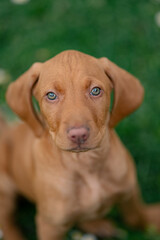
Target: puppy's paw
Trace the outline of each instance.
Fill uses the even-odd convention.
[[[82,231],[96,235],[97,237],[104,238],[102,237],[110,238],[115,237],[113,238],[121,239],[125,239],[126,237],[126,232],[118,228],[116,228],[112,222],[107,220],[96,220],[94,221],[86,222],[79,225],[79,227]]]

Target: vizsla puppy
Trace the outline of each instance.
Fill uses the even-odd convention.
[[[103,218],[114,204],[118,204],[126,222],[131,226],[143,229],[153,223],[160,231],[160,205],[147,206],[143,202],[140,195],[133,161],[131,156],[118,137],[113,129],[118,122],[138,108],[143,98],[143,88],[137,79],[105,58],[98,59],[76,51],[66,51],[43,63],[36,63],[24,74],[9,86],[7,93],[7,102],[11,108],[24,122],[11,127],[2,123],[0,143],[0,224],[6,240],[20,240],[24,239],[20,234],[14,224],[12,216],[14,209],[14,202],[17,191],[36,203],[37,211],[36,219],[38,240],[62,240],[69,228],[76,224],[85,231],[93,233],[99,236],[117,236],[119,232],[109,221]],[[40,114],[37,115],[32,106],[32,93],[40,105]],[[114,100],[113,107],[110,113],[110,97],[112,89],[114,90]]]

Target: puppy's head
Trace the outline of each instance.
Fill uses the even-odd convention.
[[[99,146],[108,128],[113,128],[119,121],[132,112],[141,104],[143,97],[143,89],[138,80],[127,72],[123,70],[106,58],[97,59],[88,55],[75,51],[65,51],[44,63],[36,63],[25,73],[13,83],[9,87],[7,94],[7,101],[11,108],[25,121],[26,121],[38,137],[42,135],[45,128],[49,131],[55,142],[58,147],[64,150],[71,151],[85,151],[95,148]],[[32,91],[39,103],[41,113],[45,122],[45,127],[42,123],[35,113],[31,101]],[[110,98],[112,87],[114,90],[114,98],[113,107],[110,114]]]

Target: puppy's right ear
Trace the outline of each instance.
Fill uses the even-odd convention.
[[[39,137],[42,135],[43,129],[42,123],[40,121],[34,110],[32,103],[32,91],[39,77],[42,65],[42,63],[36,63],[31,66],[29,70],[27,71],[22,75],[14,82],[9,85],[6,96],[7,102],[8,104],[15,113],[31,127],[37,137]]]

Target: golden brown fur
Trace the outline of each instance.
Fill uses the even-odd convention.
[[[143,99],[143,88],[137,79],[107,59],[97,59],[77,51],[65,51],[44,63],[36,63],[24,74],[9,86],[7,93],[7,101],[14,112],[18,114],[24,122],[11,127],[4,125],[0,140],[0,225],[4,233],[5,240],[19,240],[23,239],[13,222],[12,215],[14,208],[14,198],[18,191],[35,203],[37,207],[37,232],[39,240],[61,240],[68,229],[76,223],[82,229],[101,236],[115,236],[119,234],[118,230],[107,220],[102,220],[114,204],[118,204],[124,216],[124,220],[131,226],[144,229],[151,224],[155,224],[160,231],[160,205],[146,206],[141,199],[137,183],[135,169],[132,158],[118,137],[113,129],[118,122],[138,108]],[[37,98],[40,108],[40,117],[35,113],[31,101],[32,93]],[[113,107],[110,114],[110,95],[113,87],[114,91],[114,100]],[[102,90],[98,96],[94,96],[90,93],[94,87],[98,87]],[[57,97],[54,101],[47,98],[47,92],[55,92]]]

